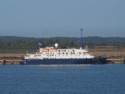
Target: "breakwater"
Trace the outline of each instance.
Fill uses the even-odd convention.
[[[0,64],[6,65],[9,64],[18,64],[23,60],[23,56],[10,56],[6,55],[8,56],[0,56]]]

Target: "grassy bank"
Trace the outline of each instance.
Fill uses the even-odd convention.
[[[23,49],[11,48],[0,48],[0,53],[13,53],[11,54],[16,53],[23,53],[30,52],[34,52],[38,49]]]

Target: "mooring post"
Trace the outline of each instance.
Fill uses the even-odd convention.
[[[3,65],[7,64],[6,63],[6,60],[3,60]]]
[[[123,57],[123,65],[125,62],[125,57]]]

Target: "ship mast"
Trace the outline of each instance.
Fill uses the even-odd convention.
[[[83,43],[82,38],[83,38],[82,34],[83,32],[83,28],[81,28],[80,31],[81,31],[81,35],[80,44],[80,48],[82,48],[83,47]]]

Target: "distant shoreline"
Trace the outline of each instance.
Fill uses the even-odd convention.
[[[112,61],[112,62],[120,64],[120,63],[124,63],[125,55],[125,49],[112,49],[107,48],[103,49],[89,49],[90,53],[97,57],[99,56],[104,57],[108,58],[107,59]],[[3,60],[5,60],[9,63],[7,64],[19,64],[19,61],[21,61],[27,53],[26,52],[24,53],[0,53],[0,59],[2,64]]]

